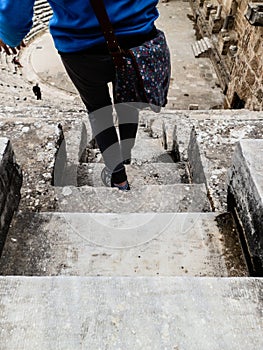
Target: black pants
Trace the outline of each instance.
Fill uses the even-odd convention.
[[[114,106],[117,113],[119,132],[119,138],[114,124],[113,111],[108,85],[109,81],[114,83],[115,75],[115,69],[110,55],[105,53],[101,54],[96,54],[84,52],[77,52],[75,53],[60,53],[63,63],[68,74],[78,91],[89,113],[89,118],[93,134],[102,154],[105,164],[112,172],[112,181],[115,183],[121,183],[127,179],[125,168],[122,161],[131,158],[131,150],[134,145],[138,126],[138,118],[139,112],[135,107],[125,104],[118,104]]]

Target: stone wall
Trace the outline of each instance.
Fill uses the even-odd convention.
[[[22,185],[22,175],[20,170],[15,160],[14,154],[11,143],[7,138],[0,138],[0,256],[5,242],[6,237],[14,212],[18,207],[20,199],[20,189]]]
[[[262,43],[263,37],[263,27],[255,24],[251,24],[246,17],[248,6],[253,1],[245,0],[190,0],[196,19],[197,28],[201,36],[207,36],[211,38],[214,46],[210,57],[215,67],[222,87],[226,96],[225,103],[225,108],[245,108],[259,111],[263,110],[263,78],[262,74],[263,68],[263,47]]]

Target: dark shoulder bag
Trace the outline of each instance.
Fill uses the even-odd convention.
[[[167,104],[167,97],[170,80],[171,69],[170,62],[170,54],[164,33],[160,30],[157,30],[157,36],[151,40],[145,42],[140,46],[125,50],[121,48],[114,33],[113,27],[109,19],[103,0],[91,0],[91,4],[102,29],[108,48],[113,60],[116,70],[116,79],[114,83],[114,103],[123,103],[136,102],[139,108],[149,107],[155,112],[160,112],[161,108]]]

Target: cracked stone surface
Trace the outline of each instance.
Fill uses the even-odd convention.
[[[157,278],[122,278],[49,277],[45,278],[1,277],[0,282],[1,299],[0,304],[1,345],[4,350],[56,349],[79,350],[85,348],[104,348],[106,343],[109,350],[122,349],[135,349],[156,350],[163,349],[186,350],[195,348],[205,350],[237,349],[242,350],[261,350],[263,345],[262,336],[262,279],[251,278],[237,279],[169,277]],[[9,319],[13,320],[11,325]]]

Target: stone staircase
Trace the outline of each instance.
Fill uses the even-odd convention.
[[[186,132],[176,115],[160,115],[154,118],[150,112],[142,114],[138,137],[133,153],[133,162],[127,169],[132,191],[126,193],[102,186],[100,175],[103,166],[99,152],[94,146],[88,124],[85,117],[72,127],[64,123],[64,137],[57,155],[62,161],[58,169],[54,166],[55,178],[56,207],[54,211],[28,212],[21,209],[15,216],[7,236],[0,262],[0,297],[1,350],[22,349],[167,349],[187,350],[196,349],[244,349],[262,350],[262,279],[250,276],[238,239],[236,228],[230,213],[223,210],[212,211],[211,200],[207,194],[209,183],[206,170],[204,180],[195,182],[191,175],[193,165],[182,159],[185,143],[191,142],[190,129],[188,136],[180,134],[181,127]],[[72,119],[77,118],[77,114],[72,114]],[[195,122],[197,129],[198,117]]]
[[[55,90],[55,92],[59,100],[56,106],[56,101],[53,100],[54,90],[50,87],[46,87],[39,77],[34,73],[32,68],[29,69],[26,61],[27,57],[20,60],[24,67],[20,68],[16,66],[12,63],[13,56],[7,56],[4,52],[0,52],[0,70],[1,74],[0,85],[0,97],[1,107],[6,106],[15,106],[19,109],[22,107],[41,106],[39,107],[57,108],[70,109],[72,108],[72,103],[74,100],[74,107],[77,108],[82,109],[83,107],[76,97],[71,94],[64,91]],[[40,81],[42,93],[42,100],[37,100],[32,91],[32,88],[35,83]],[[27,49],[27,51],[31,51],[31,47]],[[32,43],[31,46],[35,46]],[[30,78],[29,75],[29,70],[30,72]]]
[[[213,46],[212,45],[211,40],[207,37],[205,37],[197,41],[191,46],[195,57],[197,58],[200,57],[207,57],[207,55],[211,50]]]

